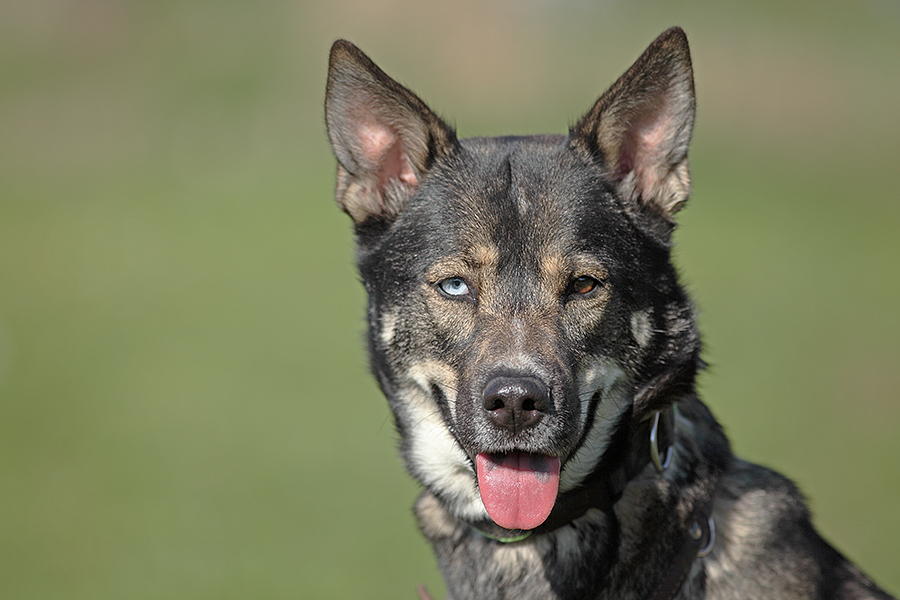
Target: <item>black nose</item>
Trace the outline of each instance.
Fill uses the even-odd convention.
[[[550,408],[549,390],[543,382],[533,377],[516,377],[498,376],[489,381],[484,389],[483,406],[492,421],[497,425],[516,433],[533,426],[537,424]]]

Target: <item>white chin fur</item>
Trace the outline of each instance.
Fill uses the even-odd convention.
[[[459,517],[472,520],[479,520],[489,518],[477,490],[475,473],[467,456],[448,429],[437,406],[429,395],[415,387],[406,389],[405,413],[401,417],[407,425],[409,449],[407,458],[412,471],[427,488],[441,491],[440,497],[449,503],[450,510]]]

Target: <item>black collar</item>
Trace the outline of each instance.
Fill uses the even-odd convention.
[[[626,485],[651,462],[659,473],[669,466],[675,436],[674,425],[676,408],[672,405],[652,412],[624,437],[624,446],[619,446],[614,465],[604,463],[578,488],[560,496],[548,519],[536,529],[528,531],[504,529],[489,521],[468,524],[483,536],[502,542],[512,543],[537,535],[551,532],[573,522],[593,507],[609,513],[622,494]],[[712,516],[713,504],[718,484],[716,480],[706,498],[695,505],[687,521],[688,526],[682,537],[682,541],[668,568],[662,573],[658,583],[648,596],[648,600],[672,600],[678,592],[696,559],[712,552],[716,539],[714,522]],[[423,586],[418,587],[419,600],[433,600]]]

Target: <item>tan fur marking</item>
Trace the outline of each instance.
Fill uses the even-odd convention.
[[[650,340],[652,333],[650,317],[650,310],[635,311],[631,316],[631,328],[633,337],[640,347],[644,349]]]
[[[542,257],[540,267],[542,280],[547,285],[551,286],[555,285],[558,289],[558,293],[562,293],[572,277],[586,275],[602,281],[606,280],[608,276],[606,268],[591,255],[577,255],[568,257],[562,253],[554,250],[548,250]]]
[[[454,369],[447,364],[433,360],[424,360],[413,365],[408,371],[408,376],[424,391],[430,395],[432,385],[436,384],[440,386],[445,396],[451,400],[455,400],[456,396],[457,382],[457,375]],[[451,401],[451,405],[455,404]]]
[[[398,319],[397,315],[391,312],[386,312],[381,319],[381,330],[380,334],[381,340],[385,346],[389,346],[392,343],[396,330]]]
[[[562,292],[567,284],[569,267],[562,254],[555,251],[546,252],[541,258],[540,271],[542,281],[547,288],[554,290],[556,295]]]
[[[425,493],[420,496],[415,506],[416,513],[423,531],[428,538],[448,537],[454,534],[459,523],[444,508],[436,497],[429,493]]]
[[[499,258],[500,252],[496,245],[482,245],[480,244],[473,247],[468,254],[474,268],[483,269],[489,271],[495,271],[499,262]]]
[[[445,278],[457,276],[466,277],[469,273],[470,269],[466,262],[460,257],[453,257],[435,264],[426,272],[425,276],[429,283],[433,284]]]

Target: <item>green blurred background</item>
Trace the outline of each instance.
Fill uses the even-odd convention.
[[[444,592],[430,550],[419,537],[409,508],[417,494],[395,453],[396,438],[385,403],[368,376],[361,343],[363,294],[353,269],[349,222],[332,204],[333,167],[321,113],[328,49],[334,38],[347,36],[459,126],[462,135],[564,131],[666,26],[681,24],[692,42],[699,107],[692,157],[695,193],[678,231],[678,263],[701,308],[710,369],[701,389],[743,456],[781,469],[805,489],[822,532],[886,587],[900,593],[900,468],[900,204],[896,195],[900,134],[900,7],[892,0],[844,2],[657,2],[520,0],[273,2],[30,0],[0,3],[0,598],[84,599],[179,598],[413,598],[417,581]]]

